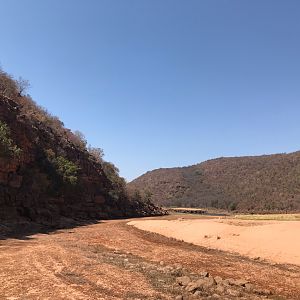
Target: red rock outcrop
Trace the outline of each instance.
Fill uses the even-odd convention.
[[[117,197],[113,195],[114,185],[105,174],[101,164],[91,159],[88,151],[76,147],[66,136],[62,136],[46,124],[23,114],[19,102],[0,96],[0,120],[9,126],[12,139],[21,150],[21,155],[17,158],[0,158],[0,220],[9,221],[31,221],[48,225],[58,225],[63,218],[80,219],[118,218],[149,215],[161,213],[152,203],[144,203],[138,200],[130,200],[125,191],[119,192]],[[60,155],[75,163],[79,168],[77,185],[63,184],[48,164],[45,152],[48,148],[56,154]]]

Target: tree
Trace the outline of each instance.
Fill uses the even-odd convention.
[[[148,203],[151,202],[151,201],[153,194],[148,190],[147,189],[144,193],[144,202]]]
[[[92,157],[97,161],[95,162],[102,163],[103,161],[104,152],[103,149],[99,148],[95,148],[90,146],[88,147],[88,151]]]
[[[133,197],[132,196],[133,200],[140,202],[142,201],[142,197],[140,191],[136,189],[134,192]]]
[[[82,149],[86,149],[87,141],[84,134],[81,132],[77,130],[74,133],[75,140],[76,144],[82,148]]]
[[[5,96],[3,97],[13,98],[18,95],[17,90],[18,90],[17,87],[16,83],[10,75],[0,69],[0,95]]]
[[[19,77],[17,81],[16,79],[16,83],[19,97],[20,96],[24,96],[26,91],[30,88],[31,85],[30,85],[29,81],[21,77]]]

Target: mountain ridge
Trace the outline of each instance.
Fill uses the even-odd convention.
[[[296,151],[291,153],[269,154],[251,156],[233,157],[221,157],[212,159],[196,164],[189,166],[169,168],[161,168],[149,171],[134,180],[127,185],[130,190],[138,190],[142,193],[146,191],[152,194],[152,200],[157,204],[167,206],[213,207],[216,208],[249,212],[292,211],[296,211],[300,210],[300,151]]]

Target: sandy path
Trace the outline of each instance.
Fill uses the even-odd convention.
[[[300,221],[251,221],[220,219],[193,219],[195,220],[181,219],[175,220],[147,220],[141,221],[139,220],[128,223],[140,229],[153,232],[202,246],[226,251],[235,252],[252,258],[259,257],[275,263],[290,264],[300,265]]]

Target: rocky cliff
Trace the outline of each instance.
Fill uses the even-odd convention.
[[[13,99],[6,96],[4,92],[0,96],[0,222],[4,223],[9,222],[29,221],[41,224],[55,226],[61,224],[66,220],[76,220],[101,219],[142,216],[160,214],[159,210],[150,202],[145,203],[139,199],[130,199],[126,191],[122,180],[112,168],[107,172],[103,168],[113,164],[97,162],[87,150],[74,142],[74,135],[59,122],[59,130],[44,120],[35,115],[42,112],[29,98],[19,95],[14,95]]]

